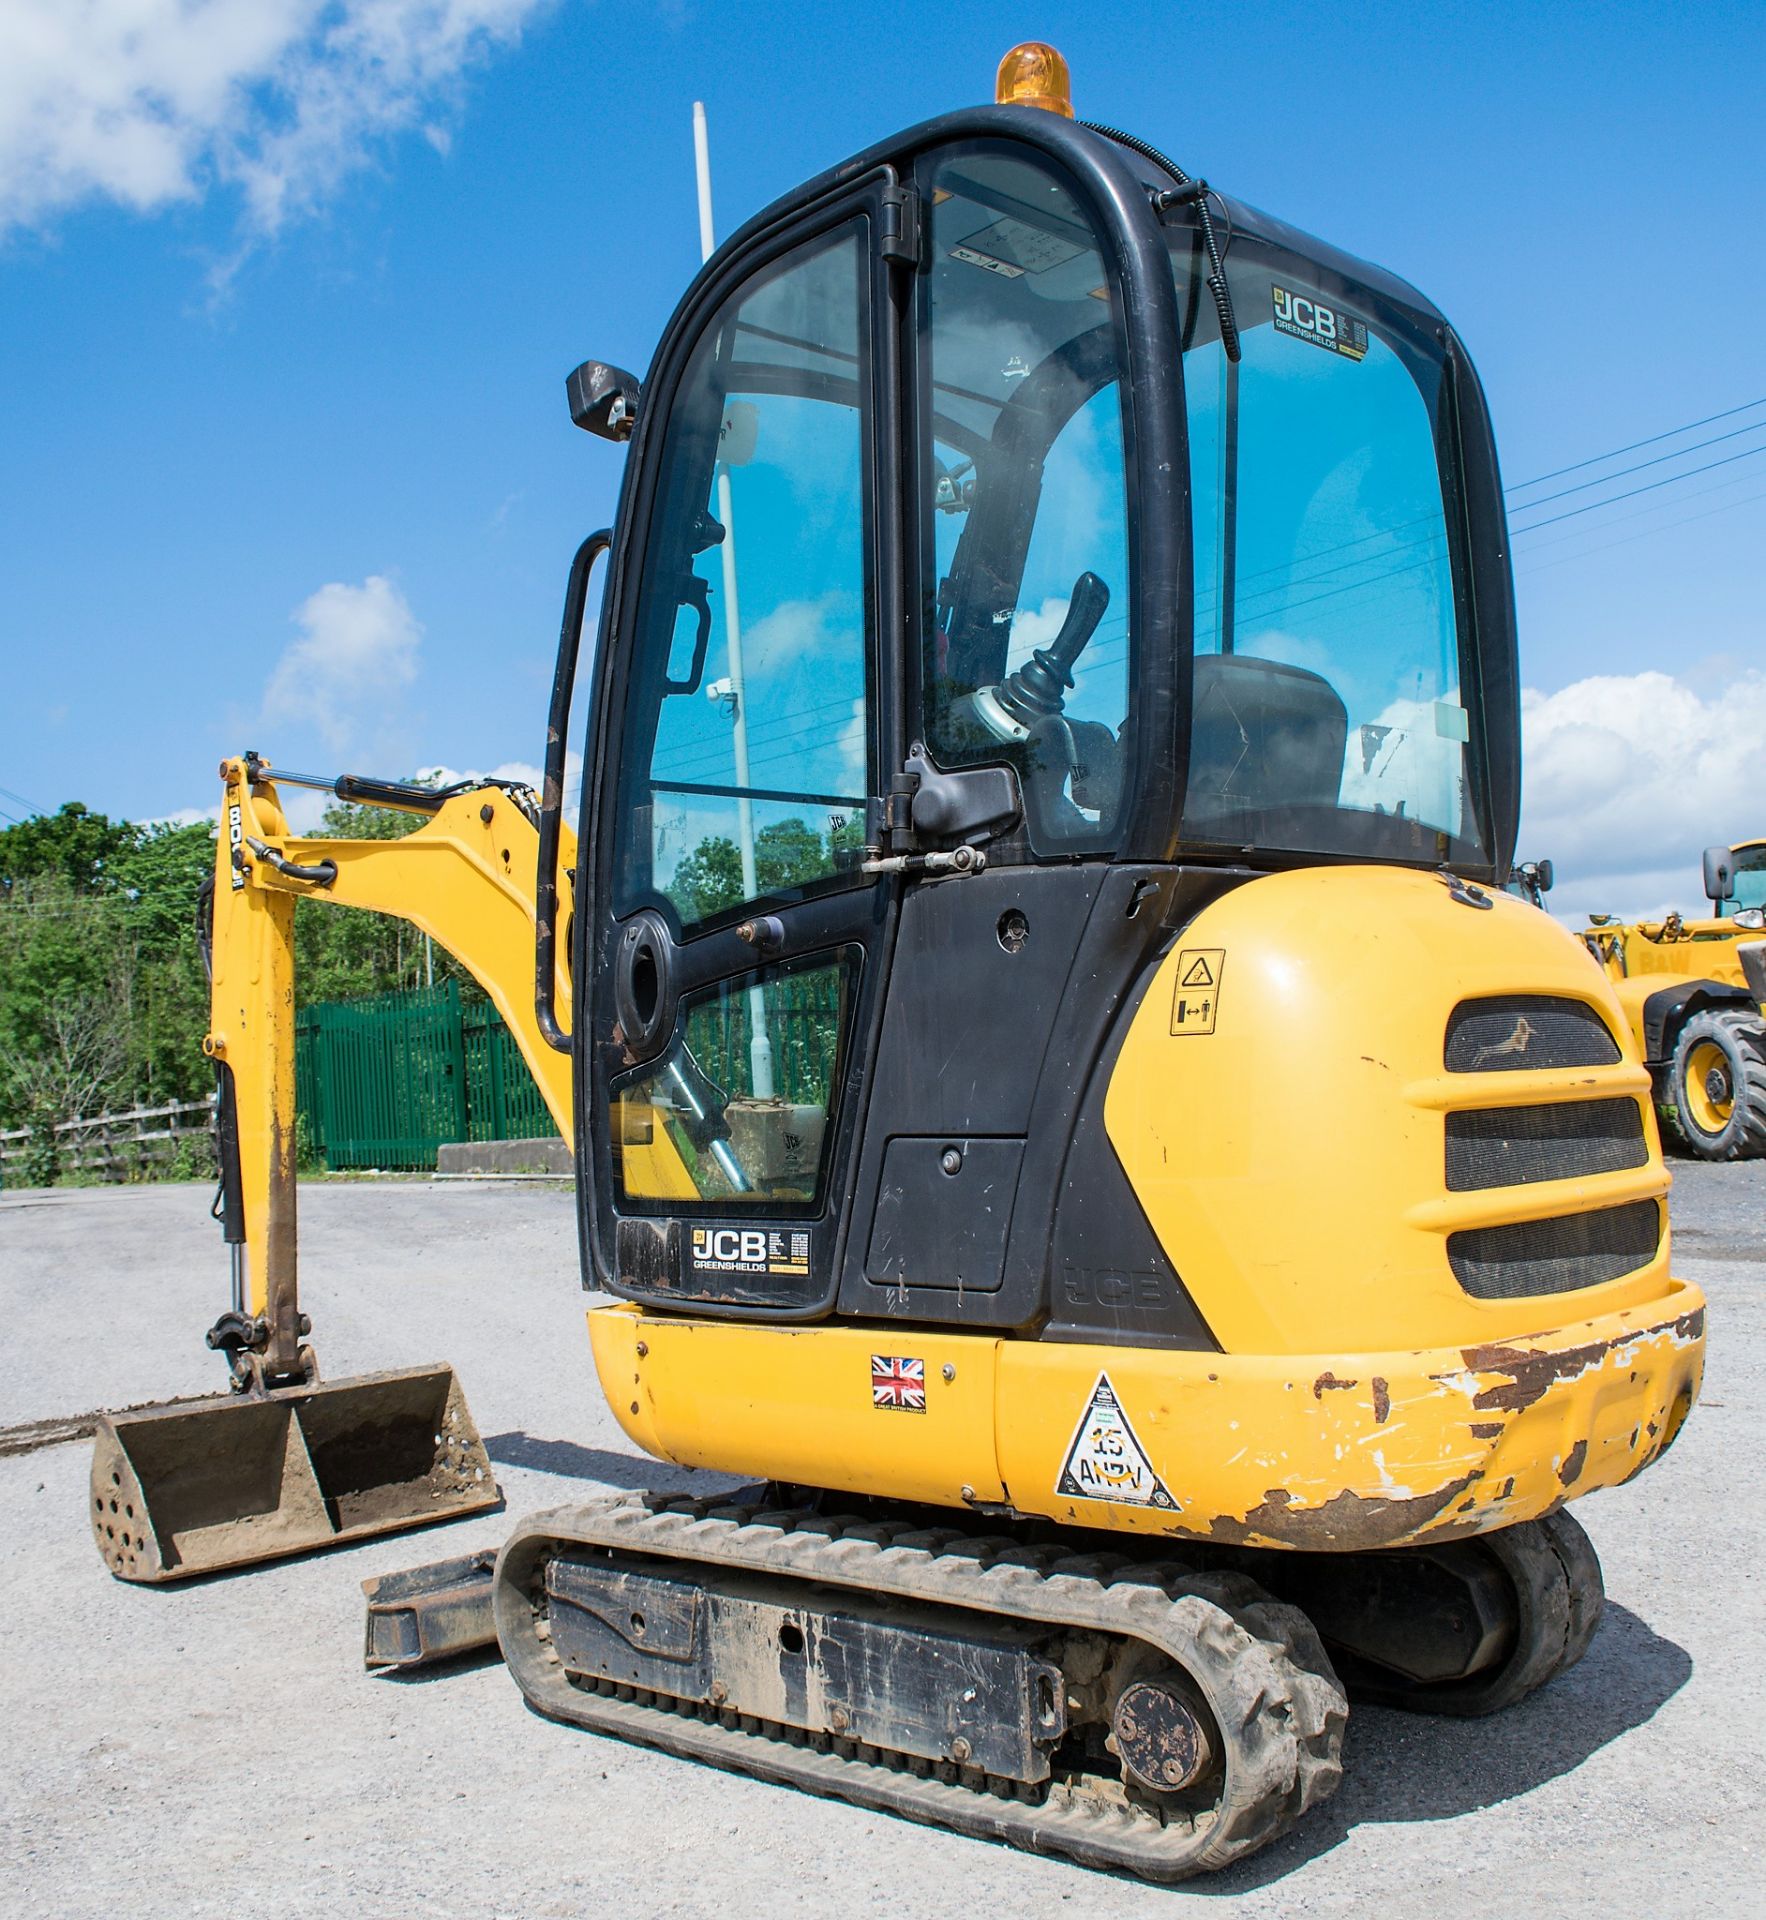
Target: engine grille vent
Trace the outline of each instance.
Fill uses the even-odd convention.
[[[1645,1166],[1648,1156],[1640,1107],[1633,1099],[1615,1098],[1544,1106],[1453,1112],[1446,1116],[1446,1184],[1449,1191],[1472,1191],[1620,1171]]]
[[[1449,1019],[1444,1060],[1449,1072],[1532,1071],[1615,1064],[1621,1059],[1616,1041],[1597,1011],[1582,1002],[1559,997],[1515,995],[1461,1002]]]
[[[1589,1213],[1461,1231],[1449,1236],[1446,1250],[1455,1275],[1466,1292],[1480,1299],[1511,1299],[1573,1291],[1606,1283],[1647,1265],[1656,1252],[1661,1232],[1661,1209],[1655,1201],[1643,1201]]]

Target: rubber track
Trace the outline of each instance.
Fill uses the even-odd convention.
[[[1165,1882],[1225,1866],[1269,1843],[1337,1788],[1347,1701],[1315,1631],[1300,1610],[1272,1600],[1248,1577],[1142,1562],[887,1522],[827,1518],[801,1510],[627,1495],[527,1516],[498,1558],[495,1609],[504,1658],[532,1706],[547,1715],[768,1779],[961,1832]],[[551,1648],[544,1614],[544,1566],[552,1552],[591,1545],[721,1570],[742,1568],[809,1583],[970,1609],[997,1618],[1098,1632],[1153,1644],[1192,1675],[1209,1701],[1228,1748],[1222,1790],[1215,1806],[1193,1816],[1127,1798],[1118,1783],[1055,1781],[1032,1787],[947,1763],[936,1764],[627,1686],[573,1684]]]
[[[1453,1717],[1481,1717],[1511,1706],[1579,1661],[1592,1640],[1604,1610],[1604,1589],[1598,1559],[1579,1521],[1561,1511],[1534,1522],[1518,1524],[1482,1537],[1479,1543],[1494,1555],[1517,1595],[1516,1641],[1504,1663],[1489,1673],[1442,1685],[1407,1688],[1401,1685],[1363,1684],[1355,1688],[1358,1701]]]

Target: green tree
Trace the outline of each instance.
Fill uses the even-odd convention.
[[[198,889],[214,864],[212,825],[142,827],[114,821],[74,803],[0,834],[0,1123],[38,1127],[135,1104],[201,1097],[211,1081],[199,1044],[207,1021],[207,995],[193,934]]]
[[[67,802],[52,816],[37,815],[0,830],[0,894],[6,893],[17,881],[59,879],[83,894],[108,892],[111,888],[110,863],[136,846],[141,830],[127,822],[115,822],[77,802]]]
[[[206,1097],[213,1072],[201,1051],[210,1001],[195,934],[198,897],[216,862],[213,824],[138,826],[73,803],[0,831],[0,1128],[30,1125],[41,1149],[33,1177],[53,1178],[54,1124],[108,1110]],[[456,961],[401,919],[299,900],[294,913],[298,1002],[343,998],[457,977],[468,995],[480,992]],[[320,833],[332,838],[400,838],[423,824],[423,815],[333,803],[322,817]]]
[[[687,923],[697,922],[738,903],[743,897],[741,862],[735,841],[721,835],[704,838],[693,852],[682,857],[666,891]]]
[[[783,893],[821,878],[845,864],[842,856],[855,856],[863,842],[863,820],[853,816],[834,816],[825,835],[797,816],[764,826],[756,833],[754,845],[756,885],[761,894]],[[679,861],[666,891],[686,922],[695,922],[739,904],[746,896],[738,847],[731,838],[709,835]]]

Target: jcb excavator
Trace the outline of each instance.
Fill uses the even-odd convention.
[[[155,1579],[464,1510],[493,1497],[488,1464],[448,1372],[320,1385],[295,1297],[290,917],[299,897],[400,911],[460,955],[508,1017],[574,1150],[590,1340],[602,1388],[630,1439],[659,1458],[755,1481],[733,1499],[620,1496],[521,1519],[496,1561],[494,1623],[511,1673],[542,1714],[876,1808],[1163,1880],[1225,1865],[1276,1836],[1337,1785],[1347,1697],[1474,1715],[1514,1702],[1581,1656],[1603,1605],[1598,1562],[1565,1502],[1632,1478],[1674,1441],[1700,1384],[1703,1298],[1670,1273],[1664,1173],[1645,1073],[1614,994],[1570,933],[1506,894],[1519,796],[1518,685],[1507,532],[1485,399],[1450,323],[1408,284],[1225,196],[1129,134],[1074,122],[1060,56],[1033,44],[1006,57],[996,107],[954,112],[856,155],[747,223],[688,288],[643,381],[591,361],[568,382],[576,423],[629,449],[615,528],[586,542],[571,572],[541,795],[328,784],[434,817],[396,845],[291,836],[266,761],[231,759],[213,905],[214,1033],[240,1169],[226,1217],[243,1250],[234,1307],[215,1330],[243,1389],[233,1401],[116,1422],[99,1438],[92,1493],[101,1546],[122,1578]],[[569,703],[590,567],[607,552],[578,839],[560,822]]]
[[[1711,914],[1689,918],[1675,911],[1654,922],[1619,923],[1613,915],[1593,915],[1581,938],[1612,980],[1639,1053],[1652,1073],[1658,1109],[1674,1141],[1696,1158],[1719,1161],[1766,1156],[1766,840],[1706,848],[1702,872]]]

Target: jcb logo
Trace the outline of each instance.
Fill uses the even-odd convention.
[[[764,1264],[767,1256],[767,1237],[764,1230],[708,1229],[693,1229],[693,1254],[696,1261],[703,1263],[754,1265]]]
[[[1364,358],[1368,347],[1367,329],[1361,321],[1312,298],[1272,283],[1273,319],[1276,331],[1357,362]]]
[[[1277,286],[1274,290],[1275,315],[1278,321],[1303,332],[1314,334],[1320,339],[1334,344],[1338,337],[1337,315],[1331,308]]]

